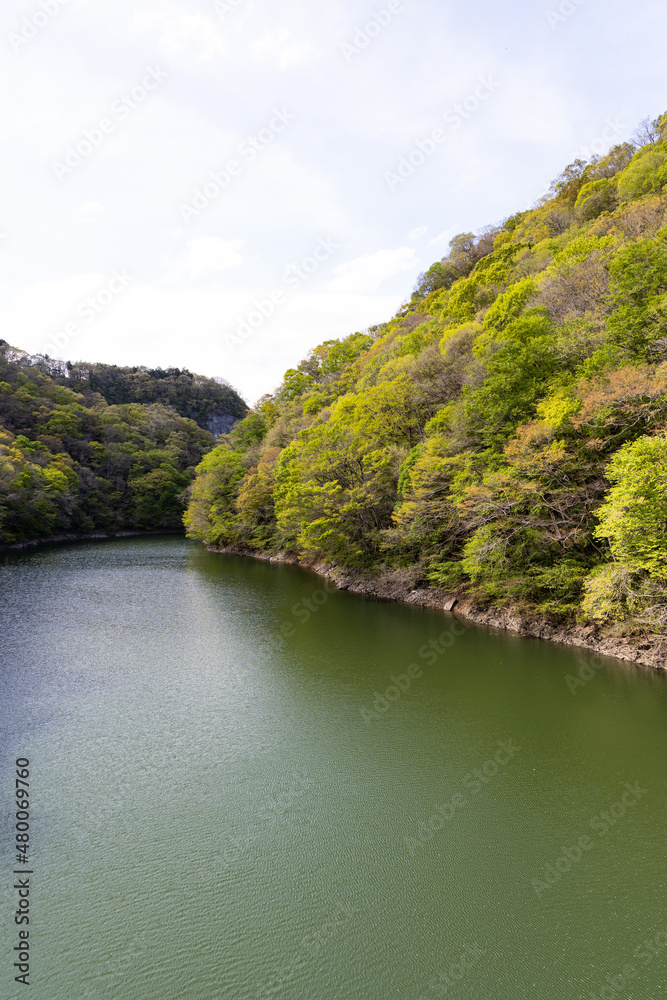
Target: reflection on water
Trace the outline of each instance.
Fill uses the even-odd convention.
[[[300,569],[214,555],[173,536],[56,548],[6,560],[0,569],[2,788],[9,788],[14,757],[31,757],[35,880],[33,1000],[203,1000],[431,998],[565,1000],[603,996],[613,981],[619,995],[658,998],[667,970],[667,921],[662,883],[666,690],[664,679],[610,660],[581,690],[567,685],[590,654],[471,626],[448,615],[326,591],[321,580]],[[15,996],[7,959],[2,973]]]

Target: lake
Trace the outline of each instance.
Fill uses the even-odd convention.
[[[400,1000],[563,1000],[622,997],[652,1000],[667,995],[667,909],[665,887],[667,692],[665,678],[612,659],[594,663],[589,652],[484,629],[443,613],[329,591],[321,579],[299,568],[212,554],[178,536],[52,547],[5,558],[0,569],[3,894],[4,915],[15,912],[12,865],[14,759],[30,759],[31,836],[31,1000]],[[11,968],[19,928],[4,920],[2,996],[24,996]]]

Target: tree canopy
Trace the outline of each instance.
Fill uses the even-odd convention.
[[[91,365],[68,366],[43,357],[33,358],[3,342],[0,346],[0,544],[10,544],[64,533],[114,532],[123,529],[150,530],[180,530],[195,467],[214,444],[213,435],[193,419],[178,411],[197,412],[204,425],[209,414],[224,407],[231,423],[246,412],[245,404],[228,386],[177,370],[164,372]]]
[[[535,207],[479,232],[461,233],[451,241],[447,255],[419,276],[413,296],[391,320],[370,330],[317,346],[200,464],[187,519],[189,535],[216,546],[233,544],[252,550],[288,549],[298,555],[323,558],[365,573],[404,567],[417,579],[476,599],[556,617],[581,617],[626,629],[667,624],[667,115],[642,125],[636,142],[617,145],[605,155],[569,163]]]

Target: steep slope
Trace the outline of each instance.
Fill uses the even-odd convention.
[[[213,546],[237,545],[260,553],[285,549],[303,558],[326,560],[359,574],[404,573],[411,581],[472,597],[477,603],[564,620],[589,620],[620,630],[661,630],[667,620],[667,115],[655,122],[651,140],[640,149],[624,143],[602,158],[570,164],[539,205],[479,234],[462,234],[451,242],[449,255],[422,275],[410,301],[386,324],[316,348],[201,462],[185,520],[189,535]]]
[[[6,545],[67,533],[128,530],[180,530],[186,500],[185,491],[193,479],[195,467],[214,443],[213,435],[177,410],[197,413],[205,425],[213,415],[226,416],[226,430],[247,408],[231,387],[184,372],[155,373],[144,369],[115,369],[108,366],[67,366],[42,357],[34,358],[4,343],[0,344],[0,544]],[[99,385],[106,389],[111,401],[95,389]]]

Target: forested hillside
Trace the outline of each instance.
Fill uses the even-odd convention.
[[[315,348],[200,464],[186,517],[189,535],[214,546],[238,545],[250,550],[288,550],[304,557],[318,557],[367,574],[401,568],[414,579],[496,606],[512,606],[555,618],[593,620],[623,630],[658,630],[667,624],[667,115],[645,127],[640,143],[615,146],[606,157],[570,164],[538,205],[480,233],[457,236],[448,255],[423,274],[410,301],[386,324]]]
[[[66,533],[130,530],[181,529],[187,489],[193,478],[195,467],[214,443],[213,435],[204,428],[212,413],[226,414],[230,422],[247,411],[245,404],[229,386],[185,372],[118,368],[99,365],[67,365],[42,357],[32,357],[7,345],[0,342],[0,544],[9,544]],[[198,414],[203,427],[182,413]]]
[[[199,426],[216,434],[222,430],[229,431],[237,419],[241,418],[247,413],[247,406],[231,386],[223,381],[194,374],[185,369],[150,369],[138,367],[121,367],[109,365],[76,363],[64,365],[63,370],[53,369],[48,373],[55,382],[82,393],[97,392],[110,404],[143,403],[148,404],[160,403],[170,407],[182,416],[194,420]]]

